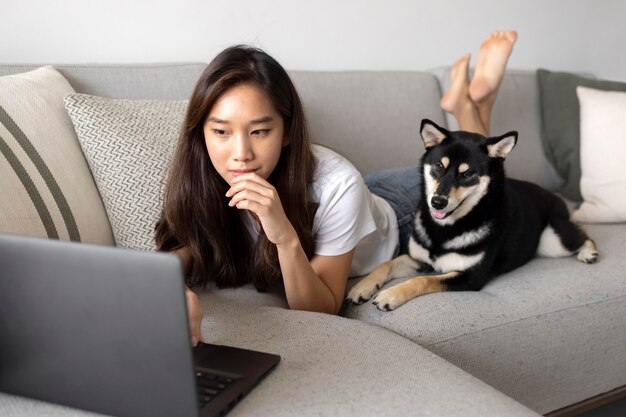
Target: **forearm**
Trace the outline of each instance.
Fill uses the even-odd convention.
[[[286,244],[282,245],[277,245],[278,253],[278,257],[283,277],[284,285],[288,303],[291,309],[329,313],[330,314],[337,314],[341,306],[336,300],[331,290],[326,284],[316,273],[313,269],[297,237]]]

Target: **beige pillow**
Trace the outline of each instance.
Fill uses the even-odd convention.
[[[70,120],[64,109],[63,96],[74,91],[65,78],[52,67],[48,66],[26,73],[0,77],[0,232],[104,244],[113,244],[112,232],[103,205],[80,147]]]
[[[583,202],[580,207],[572,213],[572,220],[586,222],[626,222],[626,92],[602,91],[584,87],[576,87],[580,105],[581,147],[581,191]]]

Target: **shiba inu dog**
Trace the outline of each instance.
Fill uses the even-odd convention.
[[[577,253],[578,260],[587,263],[596,262],[598,255],[595,243],[576,225],[569,220],[569,213],[565,204],[559,197],[532,183],[505,178],[504,161],[517,142],[518,132],[510,132],[500,136],[487,138],[478,134],[462,131],[450,132],[425,118],[420,130],[426,151],[421,160],[420,168],[423,175],[421,200],[416,212],[413,231],[408,247],[408,253],[380,265],[350,290],[346,301],[360,304],[370,299],[385,283],[394,278],[410,276],[415,277],[378,293],[373,302],[379,309],[389,311],[418,296],[433,292],[479,290],[492,278],[522,265],[537,255],[549,257],[569,256]],[[422,275],[418,274],[432,271],[436,274]]]

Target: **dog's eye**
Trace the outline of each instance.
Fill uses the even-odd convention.
[[[435,162],[437,163],[434,163],[432,168],[431,171],[431,175],[437,176],[438,177],[443,175],[445,171],[445,169],[444,165],[440,162]]]
[[[470,178],[474,176],[475,175],[475,171],[471,169],[469,169],[462,173],[462,176],[465,178]]]

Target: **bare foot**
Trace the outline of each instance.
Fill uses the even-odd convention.
[[[453,64],[450,71],[451,84],[449,90],[445,93],[440,102],[441,108],[447,112],[454,114],[459,112],[461,105],[462,107],[469,98],[469,69],[470,53],[464,55]]]
[[[454,63],[450,71],[451,83],[450,87],[441,100],[440,105],[443,110],[453,115],[457,121],[460,129],[482,134],[486,136],[488,132],[480,117],[479,110],[475,103],[471,99],[469,93],[469,65],[470,55],[466,54]]]
[[[480,48],[474,75],[469,87],[469,93],[471,98],[475,103],[480,104],[490,99],[494,99],[503,77],[508,59],[512,51],[513,46],[517,38],[517,32],[513,31],[498,31],[490,34],[483,43]]]

